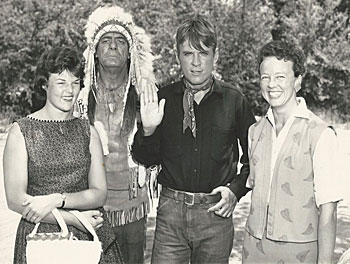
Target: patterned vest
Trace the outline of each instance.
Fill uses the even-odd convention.
[[[253,236],[261,240],[266,229],[266,237],[271,240],[287,242],[309,242],[317,240],[318,215],[318,209],[315,204],[313,177],[313,163],[312,159],[316,144],[321,134],[329,126],[307,109],[307,118],[296,117],[290,129],[277,157],[272,179],[270,197],[268,197],[268,191],[270,187],[271,165],[272,139],[272,126],[267,118],[263,118],[258,122],[250,127],[249,136],[251,140],[250,159],[250,174],[248,180],[253,189],[252,194],[250,213],[246,225],[246,230]]]

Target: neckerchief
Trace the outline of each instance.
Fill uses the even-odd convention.
[[[185,129],[186,130],[188,126],[191,130],[194,138],[196,138],[196,123],[194,109],[194,96],[197,92],[202,91],[204,91],[212,88],[214,81],[213,75],[212,77],[211,75],[209,82],[201,88],[199,89],[192,89],[190,85],[186,80],[184,77],[183,80],[185,87],[183,99],[183,108],[184,112],[183,127],[183,133],[185,133]]]

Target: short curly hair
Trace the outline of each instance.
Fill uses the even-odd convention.
[[[84,60],[83,55],[79,53],[76,49],[69,47],[57,47],[50,50],[46,50],[40,57],[37,63],[37,66],[35,74],[34,87],[36,89],[42,89],[42,87],[47,85],[51,73],[61,73],[66,70],[72,73],[72,74],[80,79],[80,88],[83,88],[83,83],[85,74],[84,71]]]
[[[275,40],[268,43],[261,48],[259,53],[258,60],[258,70],[260,74],[260,66],[264,58],[273,56],[280,60],[282,59],[286,61],[290,61],[293,62],[293,66],[294,76],[297,77],[305,73],[305,65],[304,67],[305,60],[305,56],[303,51],[295,45],[289,42],[279,40]]]

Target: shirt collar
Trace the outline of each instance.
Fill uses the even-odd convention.
[[[309,111],[306,104],[305,99],[301,97],[296,97],[298,105],[296,108],[293,112],[291,116],[291,117],[293,116],[296,118],[302,118],[309,119]],[[275,123],[273,114],[272,109],[270,106],[269,108],[266,114],[265,113],[265,118],[266,118],[273,124]]]
[[[213,91],[214,92],[220,95],[224,94],[223,93],[223,90],[219,82],[214,78]]]

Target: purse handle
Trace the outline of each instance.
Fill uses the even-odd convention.
[[[91,225],[83,214],[77,210],[68,211],[71,213],[79,220],[86,229],[90,232],[93,237],[93,241],[99,241],[98,237],[95,231]],[[64,237],[68,236],[69,231],[65,221],[64,220],[60,212],[59,212],[57,208],[53,209],[52,213],[56,219],[61,229],[62,236]],[[34,237],[34,236],[37,232],[40,222],[35,225],[35,226],[33,230],[29,235],[29,237]]]
[[[99,241],[99,239],[94,229],[91,224],[90,224],[86,218],[80,211],[76,210],[73,210],[69,212],[74,215],[74,216],[78,218],[78,219],[83,225],[91,234],[93,237],[93,241]]]
[[[53,209],[52,213],[56,219],[61,229],[61,233],[63,237],[64,237],[68,236],[69,230],[68,232],[68,228],[61,214],[57,209],[56,207],[55,209]],[[40,223],[41,222],[37,223],[32,231],[29,235],[29,237],[34,237],[35,234],[37,234],[37,231],[40,224]]]

